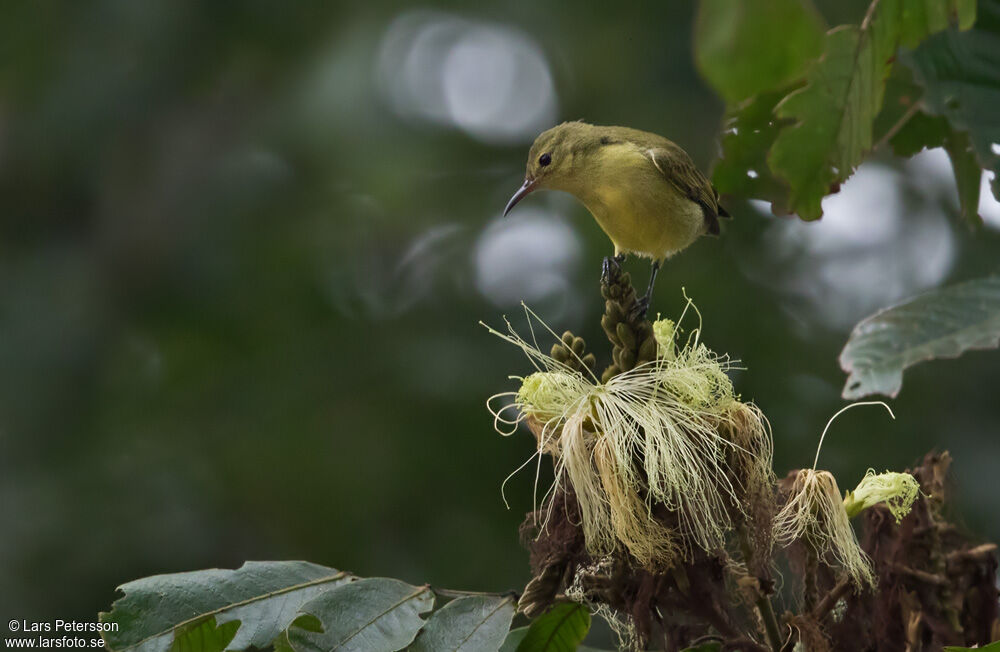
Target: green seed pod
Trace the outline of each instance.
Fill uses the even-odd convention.
[[[551,357],[564,364],[570,359],[569,351],[563,346],[559,344],[554,344],[551,349],[550,353]]]
[[[619,322],[616,327],[616,333],[624,348],[633,351],[636,349],[636,339],[633,331],[624,322]]]
[[[574,353],[578,356],[582,356],[585,350],[585,343],[582,337],[575,337],[572,343],[572,349]]]
[[[652,326],[646,318],[640,321],[635,330],[638,341],[643,341],[653,336],[653,332]]]
[[[601,317],[601,325],[607,336],[613,345],[620,346],[621,342],[617,335],[615,326],[616,324],[607,314]]]
[[[564,343],[566,347],[571,347],[573,343],[574,337],[571,332],[567,330],[562,334],[561,339],[563,343]]]
[[[656,358],[657,350],[657,343],[654,337],[650,335],[643,341],[638,350],[637,361],[641,363],[654,360]]]
[[[606,383],[614,377],[621,373],[621,369],[616,365],[614,364],[606,368],[602,375],[601,380],[602,383]]]
[[[624,313],[620,305],[616,302],[608,300],[605,305],[605,315],[615,322],[621,322],[624,318]]]
[[[596,368],[596,358],[593,353],[589,353],[582,358],[582,360],[584,365],[592,371]]]
[[[636,359],[635,351],[628,349],[620,349],[621,353],[620,352],[618,363],[621,368],[625,370],[630,370],[635,367]]]

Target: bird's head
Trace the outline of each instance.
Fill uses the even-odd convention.
[[[524,183],[511,198],[504,211],[504,215],[508,214],[521,199],[534,190],[543,188],[572,191],[574,178],[578,178],[584,155],[600,140],[593,126],[582,122],[567,122],[545,131],[536,138],[529,152]]]

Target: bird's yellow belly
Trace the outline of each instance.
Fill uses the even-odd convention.
[[[628,191],[614,183],[603,183],[592,188],[587,207],[615,246],[616,253],[631,253],[661,260],[687,247],[704,232],[704,216],[700,206],[676,192],[674,188],[660,182],[653,192],[636,192],[634,188]]]

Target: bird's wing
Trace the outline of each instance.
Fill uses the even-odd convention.
[[[694,164],[686,153],[678,147],[674,151],[664,147],[646,149],[645,154],[668,182],[672,184],[686,197],[700,205],[704,215],[707,232],[717,236],[720,231],[718,217],[727,217],[730,215],[718,204],[718,194],[710,182]]]

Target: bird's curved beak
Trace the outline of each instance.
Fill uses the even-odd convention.
[[[537,183],[536,179],[526,178],[522,186],[516,191],[507,204],[503,213],[506,217],[509,213],[518,202],[535,189]]]

